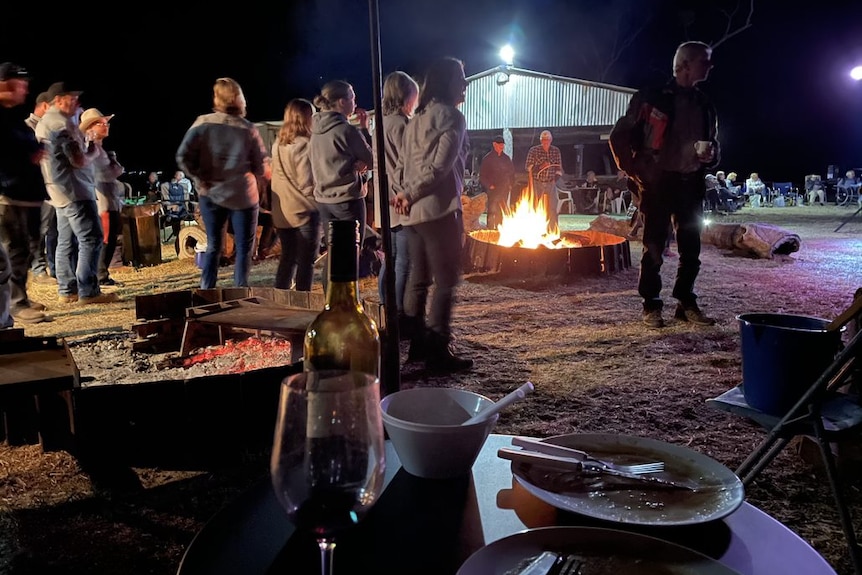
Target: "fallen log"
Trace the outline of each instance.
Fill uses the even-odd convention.
[[[799,250],[801,246],[801,239],[799,235],[774,225],[763,223],[738,224],[734,223],[710,223],[704,227],[701,237],[702,242],[723,249],[731,250],[740,255],[765,259],[772,259],[777,255],[788,255]],[[590,223],[589,229],[631,238],[628,232],[630,228],[628,219],[623,219],[600,215]]]

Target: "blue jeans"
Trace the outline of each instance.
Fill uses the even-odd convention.
[[[10,292],[11,294],[10,283],[12,273],[9,259],[1,243],[0,245],[0,329],[11,327],[15,324],[11,314]]]
[[[402,226],[399,226],[391,231],[392,247],[392,256],[394,261],[395,283],[395,298],[397,311],[401,314],[404,312],[404,297],[409,270],[410,261],[408,247],[408,235]],[[386,273],[387,265],[385,261],[378,279],[378,286],[380,302],[385,304],[385,297]]]
[[[309,223],[298,228],[291,228],[277,229],[278,236],[281,244],[281,253],[275,279],[274,287],[281,289],[290,289],[291,285],[295,279],[295,289],[299,291],[311,291],[314,264],[320,243],[320,215],[316,213],[311,215]]]
[[[57,208],[58,242],[55,258],[59,295],[77,294],[83,298],[96,297],[100,292],[97,276],[102,244],[102,230],[96,200],[74,201],[63,208]],[[73,266],[73,261],[77,254],[77,264]],[[73,253],[76,240],[78,249]]]
[[[234,266],[234,287],[247,287],[252,261],[257,224],[258,205],[242,210],[232,210],[217,205],[206,196],[200,196],[199,209],[206,230],[207,240],[207,248],[203,258],[203,266],[200,285],[201,289],[210,289],[216,286],[220,258],[223,248],[223,239],[227,223],[229,218],[233,229],[236,254]]]

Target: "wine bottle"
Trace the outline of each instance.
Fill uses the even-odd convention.
[[[357,220],[345,221],[330,221],[328,230],[329,260],[329,270],[325,308],[311,323],[306,331],[304,341],[304,371],[345,370],[361,372],[380,376],[380,337],[375,323],[364,311],[358,299],[358,287],[357,276],[359,253],[359,224]]]

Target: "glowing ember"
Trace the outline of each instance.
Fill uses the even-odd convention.
[[[502,222],[496,227],[499,234],[497,245],[508,247],[516,246],[529,249],[536,249],[540,246],[553,249],[579,248],[581,244],[561,236],[558,226],[552,227],[548,219],[547,198],[537,199],[531,189],[524,191],[513,209],[503,208]]]
[[[211,346],[200,350],[195,354],[183,359],[183,368],[189,368],[200,363],[217,364],[219,373],[240,373],[269,367],[287,365],[291,364],[291,347],[288,341],[276,338],[263,340],[254,336],[240,341],[229,340],[222,346]]]

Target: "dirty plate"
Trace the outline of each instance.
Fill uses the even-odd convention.
[[[595,457],[618,463],[631,463],[660,460],[665,462],[665,470],[653,476],[694,487],[694,491],[656,488],[629,482],[619,483],[608,477],[592,477],[587,481],[577,474],[555,471],[527,464],[512,464],[512,471],[519,483],[529,492],[543,501],[560,509],[599,519],[628,524],[658,526],[675,526],[699,524],[723,518],[737,509],[744,501],[744,488],[741,481],[730,469],[709,457],[684,447],[656,440],[632,436],[605,434],[574,434],[545,438],[546,442],[587,451]]]
[[[638,534],[609,529],[581,527],[550,527],[523,531],[496,541],[480,549],[470,556],[458,571],[456,575],[514,575],[528,565],[530,561],[545,551],[576,555],[583,560],[582,573],[592,575],[619,575],[628,574],[649,575],[738,575],[738,572],[696,551],[659,539]]]

